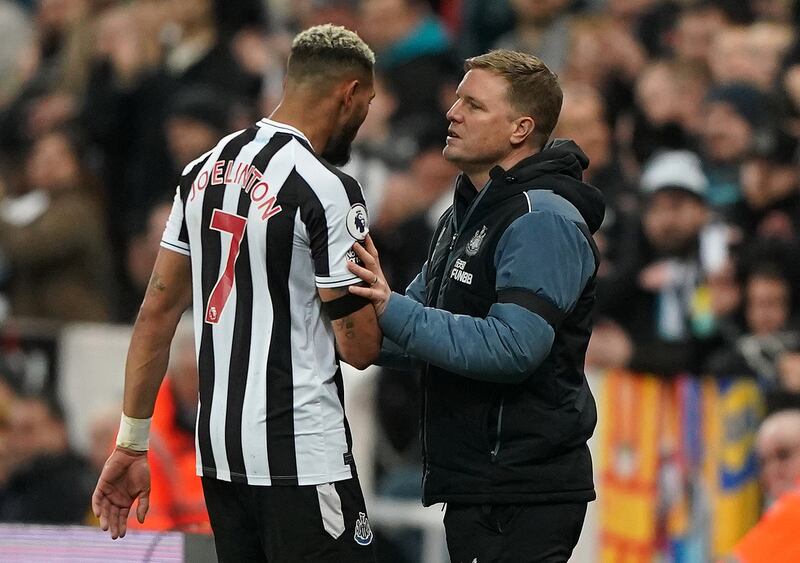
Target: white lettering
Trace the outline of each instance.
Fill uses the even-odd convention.
[[[467,285],[471,285],[473,280],[473,274],[455,268],[451,272],[451,278],[459,282],[463,283]]]

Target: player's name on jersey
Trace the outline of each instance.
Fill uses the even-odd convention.
[[[218,160],[208,169],[202,171],[191,185],[191,193],[189,201],[193,201],[197,194],[209,187],[232,185],[238,185],[251,199],[262,212],[261,219],[264,221],[281,212],[281,206],[275,206],[276,196],[272,195],[268,197],[269,185],[263,178],[263,174],[254,166],[245,162],[237,162],[233,160]]]

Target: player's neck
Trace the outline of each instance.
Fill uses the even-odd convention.
[[[319,152],[326,146],[333,130],[333,125],[330,121],[330,112],[325,108],[311,104],[300,104],[288,102],[284,99],[268,118],[273,120],[296,128],[306,136],[315,151]]]

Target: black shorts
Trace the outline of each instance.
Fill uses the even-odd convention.
[[[355,563],[375,561],[373,538],[358,478],[331,483],[305,486],[258,486],[229,482],[203,477],[202,481],[219,563],[297,563],[306,562]]]

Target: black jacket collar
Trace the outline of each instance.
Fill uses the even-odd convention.
[[[481,199],[478,205],[487,206],[532,189],[548,189],[566,199],[578,209],[592,233],[596,232],[602,222],[605,210],[605,200],[600,190],[582,181],[583,170],[588,167],[589,159],[576,143],[570,140],[556,139],[539,152],[522,160],[507,170],[495,165],[490,172],[490,182],[484,189],[489,190]],[[460,218],[466,209],[470,206],[478,193],[468,177],[462,173],[456,181],[455,206],[456,213]]]

